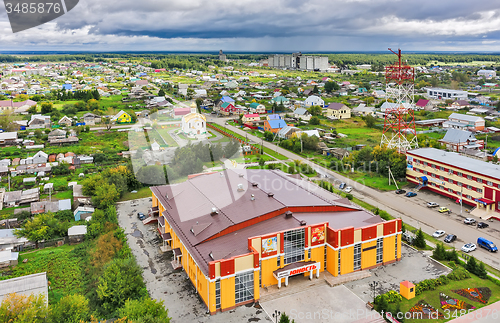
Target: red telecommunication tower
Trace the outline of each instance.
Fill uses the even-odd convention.
[[[414,77],[415,75],[414,68],[402,62],[401,52],[400,48],[397,53],[390,49],[390,51],[398,56],[398,62],[394,64],[385,67],[386,85],[386,103],[383,105],[385,118],[384,126],[381,143],[381,146],[387,145],[388,148],[396,148],[400,153],[404,153],[408,150],[418,148],[418,141],[416,135],[416,131],[414,115],[415,104],[414,103]]]

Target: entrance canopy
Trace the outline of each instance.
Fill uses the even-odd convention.
[[[474,199],[474,201],[484,205],[484,206],[488,205],[495,204],[495,201],[490,200],[485,198],[480,198],[478,199]]]
[[[322,265],[318,262],[307,261],[309,262],[298,262],[290,264],[273,272],[273,276],[278,280],[278,288],[282,287],[281,286],[281,282],[282,278],[285,278],[285,286],[289,285],[288,284],[288,277],[309,272],[310,274],[309,278],[312,279],[313,273],[316,269],[316,276],[319,277],[319,272]]]

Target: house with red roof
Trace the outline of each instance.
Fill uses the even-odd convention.
[[[260,120],[260,115],[256,113],[254,114],[246,114],[242,117],[242,121],[243,123],[252,122]]]
[[[224,102],[220,107],[219,112],[220,110],[220,113],[226,116],[228,116],[237,112],[238,110],[233,104],[228,102]]]
[[[433,103],[429,100],[424,99],[420,99],[416,102],[415,106],[416,104],[417,109],[424,110],[431,110],[435,107]]]

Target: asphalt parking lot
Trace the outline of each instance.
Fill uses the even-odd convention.
[[[168,310],[173,323],[194,323],[215,322],[219,323],[248,322],[271,322],[259,305],[250,304],[246,306],[240,306],[233,310],[211,316],[206,313],[207,309],[185,273],[182,269],[174,271],[170,263],[172,256],[171,252],[162,254],[159,249],[161,242],[156,232],[156,223],[145,225],[137,218],[137,212],[142,212],[146,215],[148,208],[152,205],[148,198],[119,202],[117,206],[119,224],[125,231],[129,245],[139,265],[143,270],[143,278],[151,298],[164,301],[164,305]]]
[[[399,291],[399,286],[400,282],[407,280],[411,282],[416,283],[426,279],[436,278],[447,273],[451,272],[451,269],[433,260],[422,252],[418,251],[403,244],[402,253],[402,260],[392,264],[371,269],[372,276],[346,284],[344,285],[365,302],[373,302],[373,289],[369,284],[377,281],[375,292],[376,295],[392,290]]]

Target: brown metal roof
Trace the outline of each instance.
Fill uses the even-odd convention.
[[[162,238],[165,242],[166,241],[172,240],[171,235],[171,234],[167,232],[168,233],[164,233],[162,234]]]
[[[300,221],[306,221],[307,225],[318,223],[328,222],[329,227],[333,229],[340,229],[353,226],[351,227],[357,228],[367,226],[371,224],[380,223],[385,221],[377,215],[371,214],[363,210],[357,211],[326,212],[318,213],[293,213],[293,217]]]

